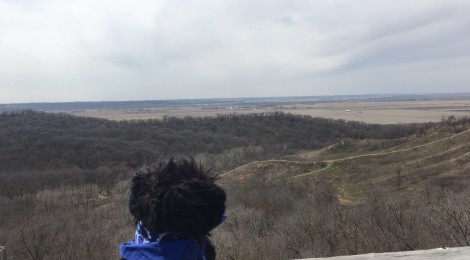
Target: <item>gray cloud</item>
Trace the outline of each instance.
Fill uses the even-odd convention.
[[[224,1],[207,0],[159,1],[143,0],[136,3],[122,0],[76,1],[31,0],[12,1],[0,0],[0,103],[42,101],[111,100],[296,95],[310,95],[415,92],[468,92],[469,73],[463,69],[470,64],[470,4],[464,1],[439,1],[435,0],[393,1],[368,0],[356,1],[310,1],[306,0]]]

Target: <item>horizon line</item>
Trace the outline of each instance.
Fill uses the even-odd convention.
[[[259,96],[225,97],[203,98],[185,98],[163,99],[146,99],[124,100],[94,100],[60,101],[43,101],[21,102],[4,103],[0,103],[0,105],[13,105],[36,104],[44,104],[87,103],[108,103],[131,102],[143,102],[166,101],[170,101],[213,100],[232,100],[255,99],[284,98],[295,98],[336,97],[355,97],[378,96],[386,96],[390,97],[397,96],[426,96],[424,95],[433,96],[450,96],[450,97],[460,95],[470,96],[470,92],[450,92],[428,93],[422,93],[419,92],[415,93],[379,93],[357,94],[348,94],[326,95],[311,95],[277,96]]]

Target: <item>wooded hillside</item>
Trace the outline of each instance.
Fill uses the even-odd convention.
[[[131,121],[116,122],[101,119],[77,117],[65,114],[58,114],[30,111],[17,111],[0,113],[0,171],[35,170],[42,170],[67,167],[94,168],[101,166],[124,165],[135,167],[172,154],[196,154],[200,153],[217,154],[236,147],[260,146],[265,152],[260,156],[267,158],[301,149],[317,149],[346,138],[400,138],[414,133],[425,127],[414,125],[377,125],[288,114],[277,112],[266,114],[236,115],[220,115],[216,117],[196,118],[165,118],[161,120]]]
[[[135,168],[175,154],[194,155],[207,166],[218,172],[228,171],[246,163],[269,159],[296,158],[301,150],[312,150],[329,146],[334,154],[325,153],[325,157],[339,155],[346,149],[334,150],[343,139],[365,142],[400,143],[405,137],[413,134],[426,135],[435,124],[417,125],[376,125],[278,113],[242,115],[225,115],[209,118],[166,118],[161,121],[156,120],[119,122],[31,111],[17,111],[0,113],[0,244],[6,245],[13,259],[51,259],[105,259],[117,257],[118,244],[129,239],[133,233],[130,216],[127,209],[128,181]],[[360,219],[362,213],[338,203],[338,192],[329,179],[307,178],[293,182],[284,180],[289,176],[319,169],[326,165],[314,163],[318,158],[304,165],[293,164],[286,169],[281,165],[265,169],[273,176],[279,176],[281,181],[273,181],[265,176],[256,176],[246,183],[223,182],[229,196],[229,219],[214,235],[221,259],[242,258],[271,258],[275,255],[288,257],[343,254],[347,252],[363,252],[369,250],[392,250],[402,244],[394,244],[388,248],[381,243],[393,243],[386,240],[371,246],[363,246],[367,241],[353,240],[358,243],[357,251],[347,251],[348,242],[328,249],[328,241],[342,241],[331,238],[324,232],[326,240],[318,240],[305,244],[305,238],[323,226],[342,222],[330,216],[340,208],[354,211],[349,221]],[[256,246],[263,245],[263,250],[251,250],[242,241],[257,241]],[[355,226],[345,223],[340,231]],[[371,226],[364,230],[372,232],[378,226]],[[331,220],[340,222],[317,222],[318,219]],[[355,145],[347,149],[355,150],[363,148]],[[330,214],[324,219],[319,211]],[[455,118],[448,125],[459,123]],[[329,162],[328,170],[335,170]],[[275,245],[276,239],[283,242]],[[365,216],[371,215],[364,211]]]

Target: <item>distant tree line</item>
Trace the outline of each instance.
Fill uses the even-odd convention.
[[[211,117],[186,117],[182,118],[166,117],[161,120],[152,119],[148,120],[112,121],[103,119],[79,117],[62,113],[48,113],[29,110],[0,112],[0,177],[2,181],[0,185],[0,194],[10,197],[34,193],[45,188],[54,188],[61,185],[95,184],[102,188],[113,185],[131,174],[133,169],[176,154],[195,156],[215,171],[227,170],[251,161],[270,159],[304,149],[317,149],[331,144],[345,138],[401,138],[421,131],[430,125],[381,125],[288,114],[280,112],[253,114],[228,114]]]
[[[157,158],[173,154],[196,154],[200,153],[217,154],[238,147],[263,147],[265,159],[301,149],[317,149],[346,138],[398,138],[413,134],[426,126],[418,125],[380,125],[288,114],[279,112],[241,115],[233,114],[199,118],[191,117],[180,118],[166,117],[162,120],[136,120],[120,122],[94,118],[87,118],[61,114],[25,110],[0,113],[0,171],[40,170],[77,167],[83,169],[92,169],[103,166],[127,166],[133,168],[153,161]]]

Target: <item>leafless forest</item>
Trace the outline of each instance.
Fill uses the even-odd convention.
[[[114,122],[105,120],[29,111],[18,111],[0,114],[0,245],[6,245],[9,259],[118,259],[118,245],[132,238],[133,228],[127,208],[128,184],[135,168],[175,154],[192,155],[220,174],[220,183],[228,193],[228,220],[212,234],[219,259],[280,259],[422,249],[446,246],[464,246],[470,244],[469,193],[467,186],[470,174],[468,137],[469,119],[449,117],[438,123],[384,126],[279,113],[244,115],[225,115],[216,117]],[[223,174],[247,163],[273,159],[301,162],[306,166],[286,169],[286,174],[263,174],[263,169],[242,168],[229,174]],[[393,157],[384,156],[377,159],[361,158],[352,162],[336,159],[367,152],[392,151],[396,149],[409,149],[414,152],[422,152],[411,170],[398,163],[412,153]],[[431,141],[441,157],[425,153],[432,148],[412,149]],[[323,150],[310,159],[300,156],[307,151],[317,151],[326,147],[339,149]],[[375,185],[362,185],[372,178],[383,180]],[[239,177],[250,169],[257,172],[246,178]],[[344,140],[351,140],[349,146],[344,146]],[[376,168],[380,164],[391,169]]]

